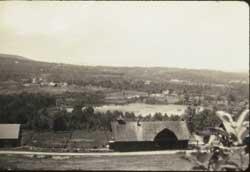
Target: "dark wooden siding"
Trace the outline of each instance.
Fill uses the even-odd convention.
[[[20,139],[0,139],[0,147],[17,147],[21,145],[21,143]]]
[[[164,144],[159,145],[157,142],[149,141],[136,141],[122,142],[118,142],[110,143],[110,149],[112,149],[116,151],[139,151],[156,150],[168,150],[183,149],[187,149],[188,147],[188,140],[180,140],[182,141],[171,142],[167,142]]]

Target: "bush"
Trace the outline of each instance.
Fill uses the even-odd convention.
[[[200,113],[194,115],[191,122],[193,129],[195,132],[204,130],[205,129],[208,127],[214,127],[218,126],[221,122],[219,118],[216,116],[214,111],[209,110],[205,110]]]
[[[63,131],[67,129],[67,121],[64,115],[59,115],[54,119],[53,124],[53,130],[56,131]]]

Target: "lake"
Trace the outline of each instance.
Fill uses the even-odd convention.
[[[183,115],[187,107],[188,106],[183,105],[176,105],[172,104],[166,105],[156,105],[140,103],[130,103],[132,104],[120,105],[104,105],[99,107],[95,107],[95,111],[98,112],[107,112],[108,110],[112,112],[118,110],[116,111],[129,112],[134,112],[137,117],[139,115],[146,116],[149,114],[153,115],[158,112],[159,114],[159,112],[164,115],[166,112],[168,116],[175,115],[179,115],[177,116]]]

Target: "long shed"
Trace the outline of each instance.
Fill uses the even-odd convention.
[[[0,147],[17,147],[21,145],[21,125],[19,124],[0,124]]]
[[[187,126],[185,121],[151,121],[135,122],[137,121],[120,123],[116,121],[111,123],[113,137],[114,139],[110,145],[111,149],[124,150],[137,150],[160,149],[186,149],[188,146],[188,142],[190,138],[190,133]]]

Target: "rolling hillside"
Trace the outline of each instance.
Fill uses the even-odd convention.
[[[248,81],[248,73],[233,73],[217,71],[209,70],[203,70],[183,69],[177,68],[155,67],[145,68],[147,67],[116,67],[94,66],[87,66],[73,65],[57,63],[51,63],[35,61],[29,59],[24,57],[13,55],[0,54],[0,82],[11,80],[19,82],[24,81],[29,79],[30,80],[34,77],[46,77],[48,80],[58,82],[69,82],[76,81],[79,83],[83,82],[86,83],[92,80],[120,80],[120,79],[129,81],[134,80],[149,80],[158,82],[167,81],[171,79],[175,79],[196,82],[219,83],[226,83],[232,80],[243,80]]]

